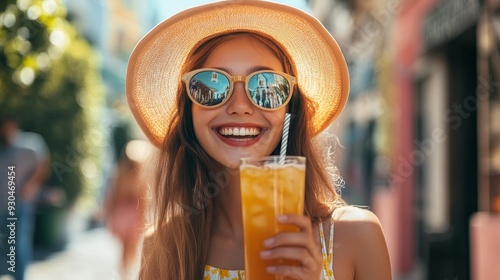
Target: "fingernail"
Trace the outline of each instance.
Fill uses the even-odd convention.
[[[271,255],[271,251],[261,251],[260,253],[261,257],[266,257]]]
[[[272,245],[275,241],[275,240],[274,238],[270,238],[264,241],[264,246],[268,247],[268,246]]]
[[[277,216],[277,220],[280,222],[286,222],[288,219],[289,218],[285,215],[279,215],[281,216]]]

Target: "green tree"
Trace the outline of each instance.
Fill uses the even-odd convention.
[[[72,206],[83,193],[92,195],[101,177],[100,157],[102,153],[104,138],[102,127],[102,116],[104,101],[104,87],[100,76],[99,65],[96,54],[89,44],[79,36],[76,30],[65,18],[66,12],[61,0],[5,0],[0,3],[0,112],[18,116],[21,125],[25,130],[37,132],[44,137],[51,151],[51,176],[47,184],[59,186],[64,189],[67,199],[63,207]]]

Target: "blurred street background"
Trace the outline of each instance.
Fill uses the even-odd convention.
[[[281,0],[316,16],[337,40],[348,62],[351,80],[351,92],[345,111],[323,136],[345,183],[340,190],[347,203],[369,206],[380,218],[388,242],[394,279],[465,280],[499,280],[500,274],[500,0]],[[212,1],[124,0],[1,0],[0,5],[0,117],[15,121],[18,131],[36,133],[45,141],[41,154],[47,161],[46,173],[33,200],[33,257],[27,268],[25,280],[121,279],[122,252],[127,245],[113,234],[116,224],[110,225],[106,208],[120,176],[132,162],[143,162],[147,144],[131,140],[144,140],[127,107],[125,95],[125,77],[128,58],[136,43],[149,29],[176,12],[191,6]],[[9,279],[5,263],[2,258],[0,280]],[[134,258],[131,270],[125,273],[133,280],[137,262]],[[144,193],[131,191],[134,197],[141,197]],[[136,217],[127,213],[127,219]]]

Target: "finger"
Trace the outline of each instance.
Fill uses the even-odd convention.
[[[292,247],[280,247],[270,250],[262,251],[260,254],[261,258],[266,260],[273,259],[281,259],[294,260],[299,262],[303,265],[301,266],[311,269],[313,272],[316,268],[317,263],[321,263],[321,257],[315,254],[311,255],[308,250],[304,248]]]
[[[295,247],[304,248],[312,255],[321,255],[321,248],[317,246],[312,236],[304,233],[278,233],[277,235],[264,241],[264,247],[267,249],[272,249],[280,247]]]
[[[290,215],[285,215],[277,216],[278,221],[283,224],[292,225],[299,228],[301,230],[298,232],[283,232],[279,233],[272,237],[264,241],[264,246],[271,249],[281,246],[289,246],[304,247],[308,249],[311,255],[320,254],[320,248],[317,247],[314,241],[312,229],[312,224],[309,218],[305,216],[289,214]]]
[[[306,233],[300,232],[283,232],[278,234],[264,241],[264,246],[267,248],[273,248],[281,246],[292,246],[305,247],[309,246],[314,243],[312,238]]]
[[[314,278],[310,277],[315,274],[321,275],[320,274],[322,273],[310,269],[297,266],[292,266],[282,265],[280,266],[268,266],[266,269],[268,273],[276,275],[280,275],[284,276],[288,279],[305,279],[309,280]]]
[[[266,268],[266,269],[268,273],[276,275],[282,275],[288,278],[295,279],[306,279],[304,274],[305,273],[301,271],[301,268],[294,266],[270,266]]]
[[[288,214],[286,215],[280,215],[276,217],[277,221],[281,224],[285,224],[294,225],[294,226],[298,227],[301,232],[312,232],[312,225],[311,220],[307,217],[302,215]]]

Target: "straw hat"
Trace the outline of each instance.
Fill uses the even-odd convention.
[[[128,66],[126,82],[127,99],[132,112],[138,123],[146,135],[155,145],[160,146],[167,132],[167,128],[176,107],[176,97],[178,86],[181,80],[181,69],[191,51],[205,41],[218,35],[241,31],[254,32],[270,38],[283,48],[290,58],[295,69],[299,88],[306,95],[315,102],[316,112],[312,118],[313,134],[317,134],[326,128],[341,112],[347,100],[349,89],[349,79],[346,62],[339,47],[331,35],[317,19],[306,13],[293,7],[261,0],[232,0],[230,1],[221,1],[192,8],[181,12],[167,19],[156,26],[143,37],[132,52]]]

